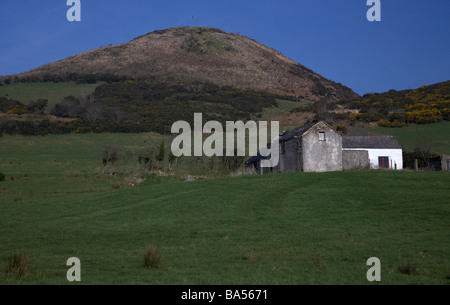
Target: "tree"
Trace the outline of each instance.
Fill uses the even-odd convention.
[[[139,162],[139,164],[143,164],[144,169],[145,169],[151,172],[153,169],[153,160],[155,159],[154,157],[154,153],[153,149],[149,148],[146,149],[146,150],[140,153],[138,158]]]
[[[173,166],[174,160],[176,165],[178,162],[178,157],[175,156],[172,152],[171,150],[169,153],[168,159],[169,163],[169,171],[171,171]]]
[[[433,142],[430,138],[424,137],[419,140],[415,149],[415,150],[418,154],[422,158],[423,162],[429,166],[429,158],[432,157],[432,150]]]
[[[161,162],[164,160],[165,154],[165,144],[164,139],[160,145],[158,154],[156,156],[155,155],[156,161]]]
[[[234,170],[235,170],[239,169],[244,162],[245,161],[245,157],[238,156],[238,151],[235,147],[233,156],[227,156],[225,150],[224,151],[222,158],[222,163],[223,169]]]
[[[104,109],[102,105],[98,103],[88,103],[86,109],[86,114],[85,112],[86,117],[90,122],[95,123],[100,119],[103,113]]]
[[[115,163],[119,160],[120,156],[120,153],[118,148],[112,147],[105,147],[102,152],[102,162],[104,167],[104,171],[107,169],[110,175],[114,172],[114,168]]]
[[[80,105],[79,101],[77,100],[72,96],[66,96],[61,103],[55,105],[54,109],[51,112],[51,114],[62,117],[72,117],[70,118],[80,117],[80,115],[84,113],[84,109],[81,108]]]
[[[38,114],[44,114],[45,112],[45,108],[46,108],[48,104],[48,100],[46,99],[39,99],[36,101],[31,100],[27,106],[27,110],[28,110],[31,112]]]

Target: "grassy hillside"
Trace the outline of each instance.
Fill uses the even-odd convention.
[[[225,178],[184,182],[181,177],[149,177],[138,187],[125,186],[125,178],[134,168],[121,168],[117,176],[101,175],[102,167],[99,155],[103,145],[118,145],[131,150],[162,140],[148,134],[133,135],[113,134],[88,134],[38,137],[0,137],[0,171],[6,175],[6,181],[0,183],[0,265],[5,269],[9,255],[16,253],[28,253],[30,274],[23,278],[14,278],[0,271],[0,284],[66,284],[66,260],[74,255],[82,260],[82,284],[366,284],[367,258],[375,256],[382,260],[382,284],[450,284],[450,238],[448,194],[450,190],[450,174],[444,173],[374,171],[313,174],[290,174]],[[162,255],[161,269],[145,270],[142,260],[145,244],[156,243]]]
[[[56,103],[60,103],[64,97],[72,95],[72,96],[77,97],[81,94],[87,95],[94,91],[93,90],[104,82],[99,82],[95,84],[77,84],[74,82],[63,82],[59,83],[47,82],[39,82],[35,83],[17,83],[10,85],[4,85],[0,86],[0,96],[20,101],[24,104],[28,104],[31,100],[48,99],[49,102],[46,110],[51,110]]]
[[[371,122],[378,122],[378,125],[384,127],[401,127],[410,124],[428,124],[440,122],[444,120],[450,121],[450,81],[439,83],[410,90],[397,91],[393,90],[383,93],[368,94],[353,102],[345,103],[348,107],[359,110],[359,112],[350,116],[350,121]]]
[[[194,113],[202,112],[204,121],[216,120],[223,123],[227,121],[250,120],[251,116],[261,118],[265,109],[279,119],[296,104],[301,105],[295,98],[283,97],[266,93],[242,90],[238,88],[224,87],[220,88],[210,83],[195,88],[144,81],[133,81],[129,80],[108,84],[98,85],[95,89],[86,87],[71,88],[72,91],[79,90],[75,98],[65,98],[57,104],[51,103],[47,108],[52,110],[47,112],[57,117],[59,122],[49,121],[41,122],[44,114],[45,101],[24,105],[17,101],[11,100],[9,92],[6,98],[0,96],[0,112],[6,113],[5,119],[0,124],[0,133],[28,135],[36,135],[89,132],[113,132],[134,133],[150,131],[166,134],[174,122],[184,120],[193,123]],[[15,84],[22,95],[28,90],[28,97],[33,96],[38,97],[38,91],[32,94],[34,87],[41,88],[54,87],[55,92],[42,92],[43,96],[48,95],[61,98],[69,93],[68,83],[62,84]],[[23,115],[28,118],[25,122],[17,122],[17,115]],[[88,99],[84,97],[89,94],[89,89],[94,90]],[[282,107],[278,109],[278,100],[282,103]],[[288,124],[298,123],[291,120]],[[1,87],[10,88],[7,84]]]
[[[261,114],[251,116],[251,119],[255,121],[278,121],[280,125],[280,131],[305,125],[308,119],[311,120],[314,118],[314,113],[310,112],[302,112],[292,111],[297,109],[302,106],[308,105],[312,105],[314,102],[305,100],[301,101],[293,101],[277,99],[278,107],[265,108]]]
[[[438,153],[450,154],[450,121],[442,121],[444,122],[426,125],[421,125],[411,124],[405,127],[399,128],[392,128],[378,127],[370,129],[370,131],[380,134],[385,134],[395,136],[399,142],[410,150],[413,150],[422,139],[429,139],[432,144],[432,151]]]

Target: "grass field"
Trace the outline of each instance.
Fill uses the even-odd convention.
[[[390,128],[378,127],[370,129],[372,131],[381,134],[385,134],[395,136],[401,144],[406,146],[409,150],[413,150],[418,144],[421,139],[426,139],[431,140],[433,152],[439,153],[450,154],[450,121],[444,121],[439,123],[424,125],[419,125],[411,124],[406,127],[400,128]]]
[[[126,185],[126,176],[136,169],[131,163],[123,165],[116,176],[103,175],[100,153],[105,145],[118,145],[129,151],[159,143],[163,138],[147,134],[73,134],[58,136],[34,137],[0,137],[0,171],[6,175],[6,181],[0,183],[0,284],[66,284],[67,258],[76,256],[81,260],[82,284],[366,284],[367,258],[380,257],[382,284],[450,284],[450,174],[443,172],[413,172],[369,171],[314,174],[310,173],[229,177],[185,182],[182,176],[148,176],[140,186],[132,187]],[[8,257],[18,253],[29,254],[29,274],[22,278],[8,276],[6,272]],[[161,268],[150,270],[143,267],[143,254],[146,244],[156,243],[162,256]],[[408,272],[398,270],[406,264]]]
[[[54,105],[62,101],[63,98],[71,95],[78,98],[81,94],[88,95],[94,91],[96,87],[97,87],[105,82],[99,82],[95,84],[77,84],[74,82],[63,82],[59,83],[47,82],[39,82],[35,83],[18,83],[10,85],[6,85],[0,86],[0,96],[10,98],[21,102],[27,105],[31,100],[48,99],[48,103],[47,110],[49,111],[53,109]]]

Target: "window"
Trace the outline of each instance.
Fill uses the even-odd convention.
[[[325,132],[319,132],[319,141],[325,141]]]
[[[389,161],[389,157],[380,157],[378,158],[379,164],[379,168],[382,169],[388,169],[390,168]]]

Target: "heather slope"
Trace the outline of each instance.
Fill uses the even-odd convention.
[[[135,79],[154,79],[164,82],[175,82],[190,86],[200,83],[211,82],[220,86],[231,86],[252,90],[299,97],[311,100],[318,100],[325,98],[330,101],[358,98],[357,94],[347,87],[327,79],[298,63],[286,57],[279,52],[247,37],[212,28],[179,27],[149,33],[123,44],[99,48],[48,64],[17,76],[23,79],[67,79],[71,74],[94,75],[106,74]]]

